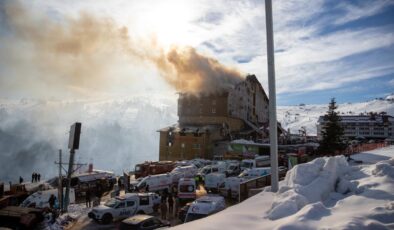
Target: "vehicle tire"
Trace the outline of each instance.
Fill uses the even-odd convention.
[[[139,214],[145,214],[145,212],[141,210],[140,210],[136,213]]]
[[[102,219],[102,223],[104,224],[108,224],[112,222],[113,218],[111,214],[107,213],[105,214],[104,215]]]

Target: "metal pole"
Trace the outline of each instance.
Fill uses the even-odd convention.
[[[62,170],[61,172],[62,166],[62,151],[63,150],[59,149],[59,170],[58,187],[58,196],[59,208],[62,212],[63,210],[63,186],[62,181],[63,183],[62,176]]]
[[[67,184],[65,194],[64,211],[67,212],[68,206],[70,201],[69,196],[71,184],[71,176],[73,171],[73,167],[75,151],[76,150],[72,149],[70,151],[70,155],[69,166],[67,174]]]
[[[274,50],[273,28],[272,15],[272,0],[265,0],[266,23],[267,45],[267,55],[268,73],[269,95],[269,133],[270,141],[271,175],[271,192],[278,192],[278,152],[277,127],[276,104],[275,76]]]

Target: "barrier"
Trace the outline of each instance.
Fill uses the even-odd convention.
[[[237,201],[241,202],[249,198],[249,190],[259,188],[263,188],[271,185],[271,175],[269,174],[267,175],[251,179],[240,183],[239,190],[239,200]],[[284,178],[286,174],[287,170],[287,169],[285,170],[280,170],[279,173],[279,180],[285,179]]]
[[[363,144],[352,145],[348,146],[344,151],[343,150],[340,154],[350,155],[362,152],[374,150],[375,149],[387,147],[389,145],[386,143],[365,143]]]

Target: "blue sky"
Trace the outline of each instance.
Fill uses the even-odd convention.
[[[249,73],[256,75],[267,91],[267,80],[264,1],[241,0],[237,1],[216,1],[200,0],[196,1],[164,0],[130,1],[125,0],[105,1],[1,1],[0,9],[0,98],[41,98],[45,99],[80,98],[109,98],[153,93],[167,95],[175,95],[175,90],[160,76],[160,72],[149,61],[141,60],[141,54],[153,53],[159,50],[165,51],[174,46],[181,47],[190,46],[196,48],[199,53],[216,59],[225,65],[237,69],[245,75]],[[322,0],[273,0],[273,9],[276,57],[277,96],[279,105],[289,105],[302,103],[327,104],[332,96],[340,102],[358,102],[386,96],[394,91],[394,1],[382,0],[338,1]],[[71,35],[84,39],[79,30],[73,31],[71,27],[83,20],[85,14],[95,18],[94,23],[103,23],[110,28],[95,31],[101,38],[75,43],[86,47],[82,52],[61,54],[53,51],[59,41],[74,39]],[[127,48],[121,47],[119,37],[105,34],[115,32],[124,27],[129,40]],[[54,30],[61,36],[45,35]],[[22,8],[23,12],[15,11],[15,6]],[[49,50],[47,43],[53,46]]]

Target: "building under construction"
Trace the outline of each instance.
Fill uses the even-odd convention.
[[[160,160],[175,160],[199,158],[204,158],[211,159],[215,155],[226,151],[225,146],[221,148],[220,142],[241,138],[249,140],[256,140],[264,138],[268,136],[267,128],[268,126],[268,98],[263,88],[255,75],[248,75],[245,80],[238,83],[231,88],[214,94],[202,94],[198,95],[183,93],[179,93],[178,104],[178,115],[179,119],[177,124],[160,129],[160,143],[159,156]]]

